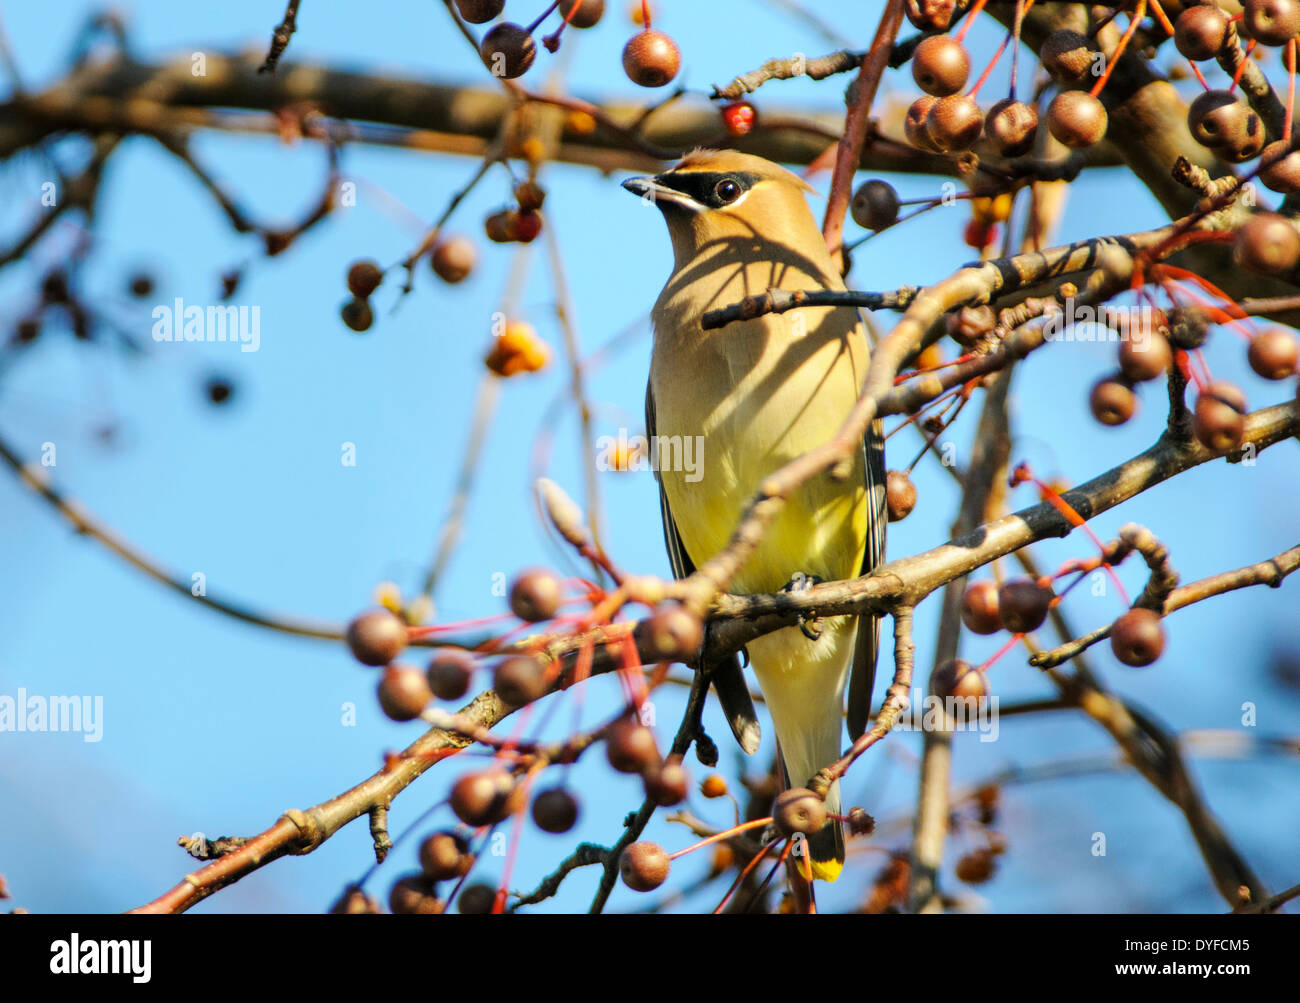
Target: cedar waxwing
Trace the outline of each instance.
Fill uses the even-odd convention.
[[[653,310],[654,341],[646,405],[648,441],[680,446],[685,437],[698,437],[701,461],[695,475],[661,462],[672,449],[660,449],[657,468],[666,541],[674,574],[681,578],[727,545],[747,503],[766,476],[834,435],[861,393],[869,359],[868,341],[858,311],[840,308],[802,308],[703,331],[701,315],[769,290],[845,289],[804,196],[813,190],[793,173],[765,159],[732,151],[698,150],[661,175],[627,180],[623,187],[657,204],[667,224],[674,254],[674,269]],[[840,755],[845,684],[852,670],[848,716],[852,737],[863,734],[868,718],[878,639],[877,619],[839,616],[777,631],[751,641],[746,648],[773,721],[787,786],[803,786]],[[808,586],[809,581],[847,579],[869,571],[883,559],[886,523],[883,441],[878,422],[869,433],[848,477],[838,481],[821,474],[791,496],[731,585],[734,592],[756,594]],[[747,753],[755,750],[760,733],[737,656],[725,664],[706,667],[735,736]],[[834,819],[808,841],[814,877],[836,879],[845,857],[842,824]],[[825,798],[829,813],[841,812],[838,781]]]

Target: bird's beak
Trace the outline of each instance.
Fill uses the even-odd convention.
[[[656,176],[641,176],[627,179],[622,182],[622,187],[646,201],[661,207],[669,205],[689,210],[697,210],[701,207],[685,194],[664,184]]]

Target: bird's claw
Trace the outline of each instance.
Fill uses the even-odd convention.
[[[790,581],[783,587],[782,591],[792,593],[806,591],[823,580],[819,578],[797,570],[791,577]],[[818,617],[815,612],[804,613],[799,614],[798,624],[799,628],[805,637],[814,642],[820,638],[821,630],[817,625]]]

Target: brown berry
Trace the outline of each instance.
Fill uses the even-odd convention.
[[[850,834],[854,836],[870,836],[876,829],[876,820],[861,807],[853,807],[849,812],[847,821]]]
[[[1224,90],[1209,90],[1199,93],[1189,106],[1187,117],[1187,124],[1193,138],[1204,147],[1215,148],[1227,142],[1225,136],[1230,130],[1239,128],[1248,109],[1233,93]]]
[[[956,877],[961,881],[968,884],[978,884],[986,882],[992,878],[996,871],[996,858],[988,849],[979,849],[966,854],[959,858],[954,869]]]
[[[433,249],[431,256],[432,269],[437,276],[448,284],[458,284],[470,275],[477,261],[477,251],[473,242],[464,236],[453,236],[437,243]]]
[[[492,74],[500,78],[513,79],[523,75],[531,66],[536,56],[536,45],[532,37],[523,27],[511,22],[501,22],[487,32],[480,43],[480,57]]]
[[[232,397],[234,390],[233,384],[227,379],[220,377],[211,377],[205,383],[204,389],[210,403],[220,405],[227,403]]]
[[[484,228],[485,234],[489,240],[495,243],[510,243],[516,239],[518,212],[513,210],[504,210],[489,215],[484,222]]]
[[[139,298],[143,298],[151,295],[155,287],[154,278],[146,273],[137,273],[130,278],[129,285],[129,290],[132,296]]]
[[[374,666],[384,665],[396,658],[406,648],[408,640],[407,627],[397,616],[385,609],[379,609],[360,614],[348,626],[346,633],[347,642],[354,656],[364,664]]]
[[[729,790],[726,780],[722,775],[714,773],[709,775],[701,782],[700,791],[705,798],[714,799],[725,796]]]
[[[495,667],[493,677],[493,688],[502,701],[513,707],[520,707],[539,699],[546,694],[548,686],[545,667],[538,659],[530,655],[518,655],[505,659]]]
[[[534,568],[521,573],[512,584],[509,597],[510,608],[515,615],[526,622],[538,622],[552,619],[558,611],[563,597],[562,583],[554,573],[546,569]]]
[[[961,618],[966,627],[976,634],[986,635],[994,633],[1003,628],[998,607],[998,587],[992,580],[982,580],[970,584],[963,593],[961,608]]]
[[[544,831],[555,834],[568,832],[576,823],[579,811],[578,803],[575,797],[563,788],[552,788],[538,794],[532,805],[532,817],[537,826]]]
[[[494,911],[497,899],[497,889],[491,885],[481,882],[477,882],[464,888],[457,897],[456,903],[458,912],[463,915],[485,915],[490,914]]]
[[[926,131],[930,140],[939,151],[946,152],[956,152],[968,149],[979,137],[983,128],[983,115],[974,99],[965,94],[954,94],[936,99],[926,118]]]
[[[1242,28],[1246,35],[1265,45],[1274,46],[1284,45],[1300,32],[1300,3],[1295,0],[1243,0]]]
[[[1137,399],[1131,387],[1125,383],[1113,378],[1106,378],[1094,385],[1089,398],[1090,408],[1095,419],[1104,425],[1115,426],[1123,424],[1132,418],[1137,409]]]
[[[1070,90],[1059,93],[1049,107],[1047,118],[1049,133],[1065,146],[1076,149],[1092,146],[1103,138],[1107,131],[1108,117],[1105,108],[1100,100],[1083,91]]]
[[[875,231],[883,230],[898,220],[900,204],[897,193],[891,184],[874,178],[863,183],[853,195],[850,204],[850,212],[855,223],[864,228]]]
[[[998,605],[1000,616],[1005,627],[1014,633],[1027,633],[1037,629],[1045,620],[1052,597],[1051,591],[1040,586],[1033,580],[1026,578],[1017,578],[1005,582],[999,590]]]
[[[949,659],[935,668],[931,675],[929,688],[932,695],[944,700],[951,699],[979,699],[987,696],[989,691],[987,677],[983,672],[963,659]]]
[[[517,242],[526,244],[532,242],[542,231],[542,217],[539,212],[528,210],[520,210],[514,214],[513,227],[513,239]]]
[[[336,915],[347,915],[378,914],[382,912],[382,908],[376,900],[365,894],[362,888],[352,885],[346,888],[330,909],[330,913]]]
[[[605,0],[561,0],[560,7],[560,13],[571,27],[582,29],[587,29],[596,25],[602,17],[605,9]]]
[[[419,859],[423,872],[428,879],[435,881],[458,879],[468,872],[474,860],[474,856],[469,851],[469,842],[463,837],[453,832],[439,832],[427,837],[421,844],[419,850]]]
[[[676,76],[680,67],[680,52],[674,40],[666,34],[652,29],[645,29],[633,36],[623,50],[622,59],[625,72],[632,81],[641,86],[651,88],[664,86]]]
[[[379,266],[373,260],[360,260],[351,265],[347,274],[347,287],[354,297],[364,299],[370,296],[382,281],[383,274]]]
[[[1238,263],[1249,269],[1266,274],[1279,275],[1293,271],[1300,260],[1300,234],[1288,220],[1279,215],[1268,213],[1258,213],[1245,223],[1238,234],[1235,246],[1235,255]]]
[[[917,499],[916,487],[906,472],[899,470],[889,470],[886,476],[886,497],[889,522],[896,522],[906,517],[914,509]]]
[[[1175,24],[1174,43],[1180,54],[1193,61],[1202,61],[1214,58],[1226,47],[1229,22],[1227,15],[1215,5],[1209,4],[1186,8],[1179,16]]]
[[[1213,381],[1198,396],[1193,411],[1193,432],[1196,439],[1207,449],[1216,454],[1224,454],[1240,446],[1244,438],[1246,403],[1244,395],[1235,385],[1222,381]]]
[[[468,773],[458,779],[451,789],[450,804],[454,812],[460,820],[470,826],[479,827],[497,823],[519,808],[523,788],[516,786],[513,779],[504,769],[491,767],[485,770]]]
[[[1044,68],[1056,79],[1066,83],[1081,83],[1090,75],[1100,53],[1091,40],[1081,33],[1067,29],[1061,29],[1048,34],[1040,48],[1040,59]]]
[[[441,914],[445,909],[445,905],[436,895],[432,883],[422,875],[412,874],[399,879],[390,890],[389,905],[391,912],[396,915]]]
[[[535,211],[540,209],[544,204],[546,193],[540,184],[532,180],[524,180],[516,185],[514,189],[514,196],[519,209],[523,211]]]
[[[1121,341],[1118,353],[1119,366],[1124,375],[1130,380],[1139,382],[1152,380],[1164,375],[1173,361],[1173,354],[1167,338],[1160,334],[1148,331],[1145,337],[1128,337]]]
[[[467,652],[459,649],[447,649],[436,654],[429,663],[426,672],[426,677],[431,690],[438,699],[451,701],[462,698],[468,692],[475,666],[474,658]]]
[[[651,768],[644,773],[643,780],[646,794],[648,799],[663,807],[668,807],[678,804],[687,797],[689,785],[689,776],[680,763],[670,759],[657,768]]]
[[[777,829],[787,838],[799,833],[810,835],[819,832],[827,820],[827,811],[824,801],[810,790],[801,787],[787,790],[778,795],[773,806],[773,821]]]
[[[615,722],[606,732],[606,756],[610,765],[618,772],[632,774],[641,773],[659,764],[660,758],[653,731],[649,728],[630,718],[624,717]]]
[[[424,674],[414,667],[398,665],[388,665],[385,670],[377,687],[378,701],[384,713],[392,720],[400,722],[409,721],[419,717],[434,697]]]
[[[969,56],[962,44],[949,35],[933,35],[923,39],[915,49],[912,59],[912,75],[918,86],[928,94],[940,97],[955,94],[963,89],[969,76],[970,66]]]
[[[1142,667],[1153,663],[1163,652],[1165,641],[1160,616],[1153,610],[1139,607],[1130,610],[1115,621],[1110,634],[1111,648],[1117,659],[1124,664],[1135,667]]]
[[[687,661],[695,656],[703,640],[703,624],[699,617],[678,603],[664,603],[645,622],[647,653],[653,661]]]
[[[917,99],[908,107],[904,121],[904,133],[908,143],[917,148],[930,152],[939,152],[937,148],[929,136],[926,125],[929,113],[938,99],[932,96],[926,95]]]
[[[622,880],[632,890],[640,892],[649,892],[662,885],[668,875],[671,861],[665,851],[658,844],[646,841],[640,841],[631,844],[624,849],[619,859],[619,869]]]
[[[1279,140],[1266,146],[1261,153],[1261,162],[1258,176],[1261,182],[1270,190],[1283,194],[1293,194],[1300,193],[1300,150],[1292,151],[1288,140]]]
[[[985,123],[985,132],[1001,156],[1011,159],[1025,155],[1032,150],[1037,135],[1038,121],[1037,111],[1032,105],[1007,98],[996,103],[989,109]]]
[[[1300,346],[1294,334],[1284,329],[1274,327],[1257,334],[1251,339],[1248,351],[1248,361],[1253,371],[1261,377],[1271,380],[1283,380],[1295,373],[1300,357]]]
[[[946,31],[951,24],[956,7],[956,0],[905,0],[904,13],[911,24],[918,29],[924,31]]]
[[[341,309],[340,314],[342,320],[352,330],[360,333],[368,330],[373,324],[373,312],[368,300],[355,298],[346,302]]]
[[[455,0],[456,6],[462,18],[467,22],[476,24],[489,22],[500,16],[504,8],[505,0]]]

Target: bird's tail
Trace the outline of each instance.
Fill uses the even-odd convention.
[[[830,818],[818,833],[807,840],[812,874],[815,879],[832,882],[839,877],[845,861],[845,841],[843,825],[837,818]],[[828,813],[840,814],[840,796],[839,781],[835,781],[824,800]]]

